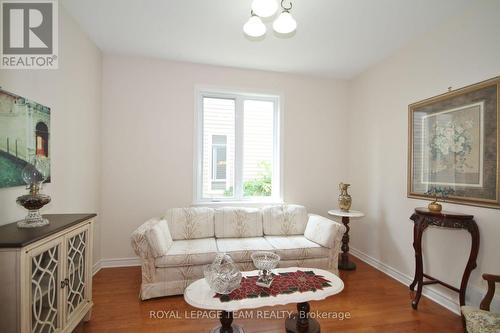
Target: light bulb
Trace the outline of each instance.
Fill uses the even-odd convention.
[[[287,34],[292,32],[296,30],[297,26],[297,23],[291,14],[287,11],[283,11],[280,15],[273,23],[273,29],[277,32],[283,34]]]
[[[267,17],[271,16],[275,14],[278,8],[278,3],[277,5],[276,0],[253,0],[251,7],[254,13],[260,17]]]
[[[252,15],[243,27],[244,32],[249,36],[254,37],[258,37],[263,36],[266,32],[266,28],[259,16]]]

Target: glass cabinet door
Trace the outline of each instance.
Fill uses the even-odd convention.
[[[66,319],[67,321],[71,319],[72,314],[76,312],[82,304],[86,302],[87,298],[86,292],[87,282],[87,272],[86,261],[88,241],[88,235],[89,229],[87,227],[74,234],[68,236],[66,245],[67,255],[67,276],[66,285],[67,289],[66,306]]]
[[[61,265],[61,242],[57,242],[35,250],[29,254],[31,279],[31,293],[30,297],[31,317],[31,333],[48,333],[57,332],[60,328],[60,306],[59,302],[61,289],[60,283]]]

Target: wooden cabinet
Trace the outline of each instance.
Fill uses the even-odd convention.
[[[92,246],[94,214],[63,214],[46,216],[51,223],[49,226],[36,229],[18,229],[14,224],[0,227],[0,297],[1,301],[0,306],[0,332],[40,333],[71,332],[81,320],[89,320],[92,306]]]

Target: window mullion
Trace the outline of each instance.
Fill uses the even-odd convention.
[[[243,199],[243,134],[243,123],[244,119],[243,110],[243,98],[239,96],[236,97],[235,122],[235,170],[234,168],[235,176],[235,199],[239,200]]]

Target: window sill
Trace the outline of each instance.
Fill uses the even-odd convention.
[[[192,207],[223,207],[227,206],[232,207],[260,207],[268,205],[279,205],[284,203],[284,201],[279,199],[274,200],[268,200],[270,201],[262,200],[254,200],[232,201],[196,201],[191,204]]]

